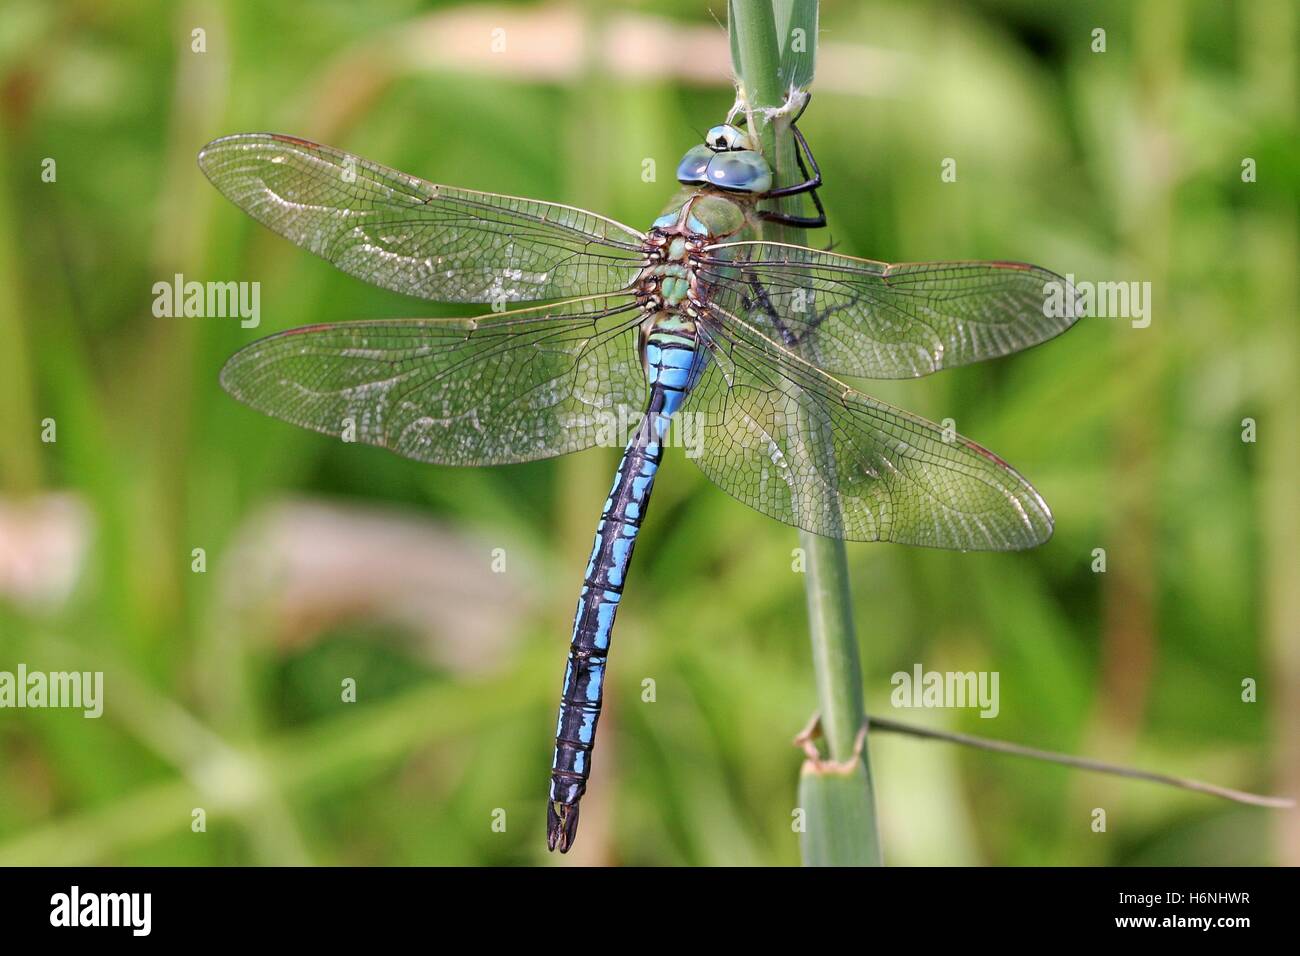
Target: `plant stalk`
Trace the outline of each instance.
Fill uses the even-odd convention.
[[[804,817],[802,849],[806,865],[879,865],[880,855],[870,772],[864,737],[865,713],[858,648],[853,623],[846,552],[843,541],[800,530],[800,545],[806,561],[806,589],[810,634],[819,704],[821,734],[825,741],[826,761],[809,759],[801,771],[800,802]],[[782,22],[811,26],[806,41],[816,53],[816,0],[802,4],[797,0],[730,0],[729,15],[734,65],[765,154],[771,158],[778,186],[796,182],[795,148],[788,115],[767,123],[761,111],[783,106],[788,92],[782,68],[782,46],[778,35],[776,3],[796,6],[794,16]],[[803,243],[787,226],[764,222],[761,237],[780,242]]]

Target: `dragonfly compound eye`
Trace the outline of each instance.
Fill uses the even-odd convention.
[[[707,146],[701,145],[693,148],[687,152],[679,164],[676,176],[679,182],[688,185],[702,185],[708,183],[707,169],[710,162],[717,154]]]
[[[707,173],[708,181],[713,185],[730,191],[754,193],[765,193],[771,189],[772,179],[770,170],[760,154],[749,150],[715,154],[708,166]]]

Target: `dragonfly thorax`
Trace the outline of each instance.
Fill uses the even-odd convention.
[[[707,237],[678,230],[654,228],[648,237],[645,246],[647,262],[635,285],[638,303],[648,312],[681,312],[694,315],[698,284],[696,261],[709,241]]]
[[[715,194],[706,187],[678,198],[653,224],[642,246],[646,264],[632,286],[640,305],[647,309],[678,311],[694,316],[704,307],[705,289],[700,280],[701,267],[710,257],[709,249],[741,232],[750,221],[748,206],[732,197]]]

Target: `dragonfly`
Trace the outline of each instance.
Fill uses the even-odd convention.
[[[547,846],[567,853],[574,843],[600,717],[612,629],[672,423],[689,415],[699,436],[694,462],[722,490],[765,515],[820,536],[961,550],[1006,551],[1036,547],[1053,533],[1053,516],[1040,494],[1004,460],[974,442],[856,390],[842,378],[909,379],[1014,353],[1065,332],[1078,312],[1043,308],[1047,288],[1067,288],[1060,276],[1034,265],[1004,261],[889,264],[760,238],[765,221],[808,230],[825,224],[819,167],[797,125],[792,127],[803,181],[781,188],[757,137],[728,118],[685,155],[676,171],[680,189],[646,232],[573,206],[435,184],[324,145],[285,135],[258,133],[222,137],[201,148],[198,165],[219,191],[260,223],[352,276],[419,299],[494,306],[477,317],[316,324],[257,340],[230,357],[219,378],[230,395],[261,412],[318,432],[378,446],[417,461],[453,466],[486,466],[546,459],[610,442],[612,420],[634,422],[601,514],[579,594],[561,695],[547,807]],[[792,215],[781,204],[800,194],[813,200],[816,216]]]

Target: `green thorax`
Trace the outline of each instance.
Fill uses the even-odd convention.
[[[754,215],[755,199],[749,195],[730,193],[711,187],[688,186],[680,190],[664,209],[664,213],[653,222],[653,228],[666,233],[688,235],[706,239],[712,242],[735,241],[747,238],[757,238],[757,222]]]
[[[693,286],[697,280],[695,259],[709,246],[758,237],[753,199],[705,186],[683,188],[668,205],[664,214],[655,220],[648,243],[653,258],[638,278],[642,293],[658,309],[676,310],[689,304]],[[715,251],[714,258],[730,258]]]

